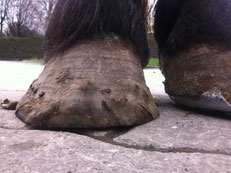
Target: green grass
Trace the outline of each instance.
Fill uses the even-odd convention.
[[[148,65],[148,67],[158,67],[159,65],[159,59],[154,58],[150,58]],[[26,59],[25,61],[33,62],[44,63],[44,60],[42,59],[33,58],[31,59]]]
[[[148,67],[158,67],[159,65],[159,59],[154,58],[150,58],[148,65]]]
[[[32,59],[27,59],[24,61],[36,62],[40,63],[44,63],[44,60],[42,59],[38,59],[34,58]]]

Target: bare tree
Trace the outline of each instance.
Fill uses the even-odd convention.
[[[8,26],[10,34],[10,35],[19,36],[19,37],[23,36],[27,36],[29,35],[25,33],[35,33],[33,32],[28,32],[29,30],[34,31],[36,30],[37,33],[44,34],[46,29],[52,13],[56,2],[58,0],[40,0],[36,1],[32,0],[13,0],[14,2],[12,8],[12,16]]]
[[[38,0],[38,5],[41,7],[43,15],[44,29],[48,27],[47,26],[53,11],[57,0]]]
[[[8,34],[11,35],[20,37],[24,37],[25,36],[25,32],[28,32],[28,30],[36,30],[34,29],[38,28],[40,18],[41,20],[41,15],[42,15],[35,1],[31,0],[13,0],[13,2],[10,10],[11,12],[10,19],[8,22]]]
[[[9,10],[9,7],[12,1],[13,0],[0,0],[0,35],[3,35],[3,29],[5,22],[5,21],[7,18]]]

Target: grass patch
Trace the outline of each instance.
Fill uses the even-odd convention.
[[[159,67],[159,59],[154,58],[150,58],[149,60],[148,67]]]
[[[25,61],[33,62],[40,63],[44,63],[44,60],[42,59],[38,59],[34,58],[32,59],[26,59]]]
[[[146,66],[151,67],[158,67],[159,65],[159,59],[154,58],[150,58],[149,61],[148,65]],[[44,63],[44,59],[32,58],[30,59],[25,59],[25,61],[33,62],[40,63]]]

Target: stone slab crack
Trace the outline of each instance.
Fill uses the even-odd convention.
[[[231,158],[231,152],[228,152],[220,150],[207,150],[192,148],[185,147],[177,148],[171,147],[173,148],[157,148],[153,146],[146,146],[132,145],[124,143],[117,142],[112,139],[114,138],[101,137],[97,137],[89,135],[87,135],[87,136],[96,140],[110,144],[117,146],[124,147],[124,148],[140,150],[152,152],[169,153],[189,153],[193,154],[197,153],[202,154],[221,155],[230,156]]]

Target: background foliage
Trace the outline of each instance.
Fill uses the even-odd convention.
[[[42,38],[38,37],[25,38],[11,37],[0,37],[0,59],[3,60],[23,60],[33,58],[41,58],[43,57],[43,53],[41,45],[42,45]]]

